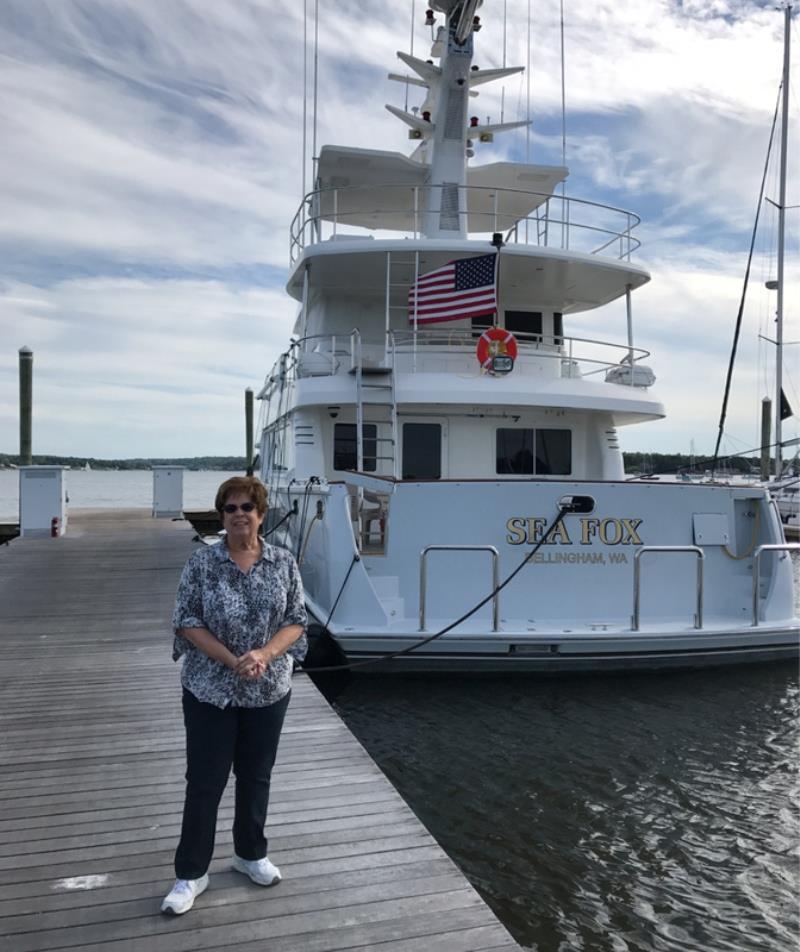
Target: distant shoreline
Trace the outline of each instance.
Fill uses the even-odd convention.
[[[206,456],[187,458],[170,458],[99,459],[91,457],[72,457],[49,455],[34,455],[32,459],[33,465],[55,465],[68,467],[77,470],[107,471],[124,470],[147,470],[155,465],[180,466],[188,470],[203,471],[215,470],[222,471],[240,471],[244,474],[246,467],[245,457],[218,457]],[[0,469],[16,469],[19,464],[19,456],[0,453]]]
[[[59,465],[78,470],[112,471],[117,470],[147,470],[156,465],[180,466],[193,471],[211,471],[246,472],[245,457],[206,456],[182,458],[156,458],[100,459],[92,457],[45,455],[33,455],[33,465]],[[650,474],[655,475],[682,472],[695,472],[701,475],[711,468],[711,457],[701,457],[678,454],[623,452],[625,475]],[[752,456],[719,457],[716,468],[718,474],[723,472],[753,474],[758,472],[759,458]],[[0,470],[18,468],[20,456],[0,453]]]

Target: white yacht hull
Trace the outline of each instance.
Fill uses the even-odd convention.
[[[786,551],[765,550],[758,560],[755,600],[753,592],[754,557],[762,545],[782,545],[781,525],[765,491],[748,487],[526,480],[497,482],[475,481],[433,483],[390,483],[380,519],[371,520],[358,552],[359,522],[352,522],[353,487],[338,483],[311,488],[316,525],[286,530],[282,541],[299,554],[310,612],[326,628],[350,662],[373,660],[367,671],[560,672],[639,670],[759,662],[799,657],[800,626],[792,611],[792,561]],[[595,503],[591,514],[567,514],[563,529],[538,550],[507,587],[498,593],[496,623],[491,601],[448,632],[400,657],[382,660],[439,633],[493,591],[490,548],[497,549],[498,579],[502,582],[524,559],[556,513],[556,500],[568,494],[588,497]],[[433,549],[428,553],[423,581],[420,555],[428,545],[474,546],[470,549]],[[285,509],[309,494],[298,489],[283,496]],[[696,550],[702,551],[703,579],[698,584]],[[635,562],[640,562],[637,607]],[[379,553],[375,543],[381,533],[384,545]]]

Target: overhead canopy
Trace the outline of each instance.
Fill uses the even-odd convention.
[[[326,146],[320,152],[317,187],[319,191],[313,210],[314,215],[341,225],[395,231],[414,232],[420,230],[421,216],[425,210],[428,167],[398,152]],[[528,216],[550,196],[557,184],[564,180],[568,173],[566,168],[501,162],[467,169],[467,229],[469,233],[504,231]]]

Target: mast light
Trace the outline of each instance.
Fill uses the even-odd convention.
[[[426,15],[425,26],[432,26],[435,24],[436,20],[433,9],[426,9]]]

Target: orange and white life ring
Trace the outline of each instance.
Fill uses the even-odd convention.
[[[513,334],[505,329],[497,327],[490,327],[482,334],[477,345],[477,358],[482,369],[491,370],[493,358],[497,356],[507,356],[516,361],[518,350],[517,342]]]

